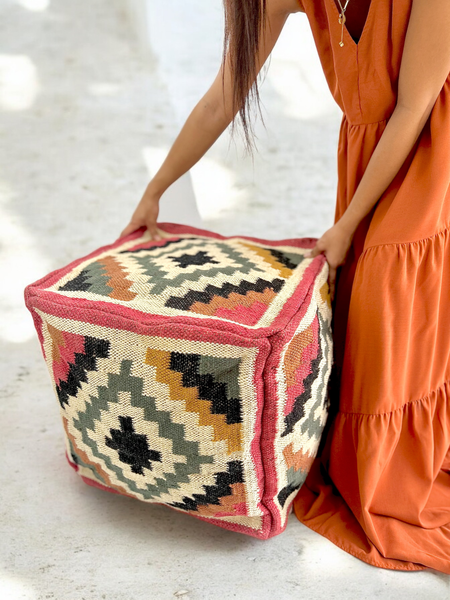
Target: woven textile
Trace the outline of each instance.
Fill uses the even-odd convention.
[[[60,409],[66,438],[67,458],[86,483],[147,502],[163,504],[231,530],[264,539],[283,532],[295,497],[307,474],[318,447],[328,408],[327,390],[332,360],[331,313],[328,291],[328,265],[323,255],[308,259],[305,255],[315,244],[315,238],[270,241],[247,237],[228,237],[182,225],[163,223],[164,240],[152,242],[142,229],[49,275],[25,289],[26,303],[33,316]]]

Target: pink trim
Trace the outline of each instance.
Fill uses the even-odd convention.
[[[177,238],[181,234],[190,233],[207,237],[224,240],[238,238],[263,244],[275,247],[282,245],[288,245],[299,248],[314,248],[317,238],[304,238],[277,240],[267,240],[254,237],[235,235],[226,237],[217,233],[184,225],[169,223],[159,223],[157,227],[169,233],[174,233],[173,238]],[[27,287],[39,287],[37,288],[49,287],[55,283],[65,275],[74,269],[83,262],[107,251],[112,250],[128,242],[141,237],[146,228],[141,228],[125,237],[117,239],[114,243],[103,246],[84,256],[73,261],[67,265],[50,273]],[[153,241],[152,246],[162,245],[171,238],[166,238],[160,242]],[[324,256],[320,254],[317,258],[324,260]],[[135,247],[141,247],[145,244],[140,244]]]
[[[215,315],[217,317],[221,317],[245,325],[256,325],[261,318],[268,309],[267,305],[261,302],[255,301],[250,307],[242,305],[236,306],[235,308],[231,309],[224,307],[220,307],[216,310]]]
[[[117,491],[112,488],[105,486],[96,481],[81,475],[81,479],[82,479],[84,483],[93,487],[109,492],[113,494],[122,495],[124,495]]]
[[[245,526],[223,521],[217,519],[204,517],[190,513],[185,513],[196,518],[205,521],[222,528],[238,533],[244,534],[264,540],[268,539],[279,533],[271,531],[271,515],[268,513],[262,516],[262,525],[261,529],[257,530]]]
[[[66,450],[65,455],[65,456],[70,466],[77,472],[78,472],[79,468],[77,464],[75,463],[70,459],[68,454]]]
[[[203,321],[193,320],[187,322],[165,317],[155,319],[151,318],[139,321],[137,316],[142,315],[137,310],[132,321],[129,317],[125,318],[121,315],[109,314],[105,311],[97,310],[97,303],[93,303],[92,308],[87,308],[83,301],[83,306],[66,305],[54,302],[44,291],[45,298],[40,297],[36,294],[31,300],[28,306],[30,310],[36,308],[48,314],[78,322],[93,323],[103,327],[132,332],[142,336],[154,336],[165,337],[169,335],[174,339],[196,341],[205,341],[213,343],[231,344],[241,347],[252,347],[261,348],[269,345],[266,337],[246,336],[240,335],[243,331],[235,332],[224,330],[218,343],[217,332],[205,326]]]
[[[188,512],[172,508],[162,503],[151,503],[171,508],[186,515],[209,523],[222,528],[238,533],[247,535],[264,540],[268,539],[281,532],[274,533],[271,529],[271,516],[267,511],[262,516],[262,525],[260,529],[256,530],[246,526],[219,520],[214,518],[204,517],[197,515],[193,512]],[[281,530],[284,531],[285,527]]]

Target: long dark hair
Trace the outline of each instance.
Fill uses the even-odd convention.
[[[246,150],[251,153],[254,145],[255,136],[251,120],[251,104],[256,99],[256,104],[263,122],[256,70],[257,56],[262,35],[266,26],[266,0],[223,0],[225,20],[222,60],[223,74],[228,52],[232,75],[233,89],[232,110],[234,115],[239,114],[243,129]],[[233,136],[235,127],[235,119],[232,123],[231,135]],[[224,85],[224,78],[221,79]]]

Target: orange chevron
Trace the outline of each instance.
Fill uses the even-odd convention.
[[[62,332],[57,329],[48,323],[47,324],[47,329],[50,336],[52,340],[52,358],[53,362],[59,362],[60,358],[60,348],[65,346],[65,340]]]
[[[233,309],[239,306],[244,306],[249,308],[256,302],[260,302],[268,306],[269,306],[276,294],[272,289],[268,288],[262,292],[250,291],[243,295],[233,292],[226,298],[219,296],[214,296],[210,303],[195,302],[189,310],[198,314],[202,314],[210,316],[214,316],[217,310],[224,307],[228,309]]]
[[[296,384],[296,372],[300,364],[303,363],[302,359],[304,350],[314,339],[312,328],[311,324],[307,329],[299,333],[294,336],[285,353],[284,364],[286,376],[286,384],[288,388]]]
[[[110,298],[125,301],[129,301],[134,299],[138,294],[128,291],[132,284],[132,282],[127,279],[125,270],[113,256],[106,256],[97,262],[105,267],[105,274],[109,277],[107,285],[113,288],[113,290],[109,295]]]
[[[293,271],[281,263],[267,250],[258,246],[249,243],[245,243],[241,242],[241,244],[247,247],[254,252],[264,260],[268,264],[279,272],[280,276],[286,279],[290,277]]]
[[[166,384],[169,388],[171,401],[184,401],[187,412],[197,413],[199,416],[199,424],[202,426],[212,426],[214,431],[214,436],[213,441],[226,440],[228,447],[228,455],[233,452],[242,450],[242,440],[241,423],[227,425],[225,415],[219,414],[212,414],[210,411],[210,402],[198,398],[198,389],[194,387],[185,388],[182,384],[182,373],[170,370],[170,352],[162,351],[148,348],[144,363],[156,367],[156,381]]]
[[[329,286],[328,282],[325,282],[321,287],[319,291],[322,299],[325,302],[331,307],[331,303],[329,291]]]
[[[196,512],[203,516],[214,516],[218,513],[227,512],[234,514],[234,506],[242,502],[246,502],[245,485],[242,483],[236,483],[231,485],[232,495],[224,496],[219,499],[219,504],[198,505],[198,509]]]
[[[295,453],[293,451],[293,444],[291,443],[283,449],[283,453],[287,467],[288,469],[292,467],[297,471],[300,470],[308,472],[314,460],[314,456],[304,453],[302,449]]]
[[[134,498],[135,497],[128,493],[125,488],[112,482],[107,472],[97,463],[92,462],[88,455],[78,447],[75,439],[73,435],[69,432],[68,425],[68,420],[64,417],[62,417],[63,425],[67,436],[70,440],[73,446],[76,453],[85,463],[90,465],[94,467],[95,471],[102,477],[104,483],[113,489],[124,495]]]

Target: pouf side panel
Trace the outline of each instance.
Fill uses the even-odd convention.
[[[264,501],[274,515],[274,526],[282,531],[286,526],[293,499],[304,481],[317,451],[327,415],[328,404],[328,384],[332,363],[331,308],[328,290],[328,264],[324,263],[321,271],[310,288],[303,304],[286,329],[270,338],[272,351],[266,367],[266,408],[263,418],[263,428],[268,441],[263,446],[265,452],[264,465],[268,461],[272,468],[270,477],[266,477],[266,493]]]
[[[271,351],[264,373],[265,393],[265,407],[262,421],[263,425],[262,447],[263,461],[266,477],[266,482],[264,498],[264,502],[269,508],[273,516],[272,535],[277,535],[285,529],[287,523],[282,523],[279,506],[275,501],[275,497],[280,487],[278,472],[276,462],[275,443],[279,434],[278,427],[280,405],[278,394],[277,371],[279,367],[281,353],[288,340],[292,337],[299,323],[306,313],[313,297],[314,277],[316,273],[312,272],[308,282],[308,287],[297,290],[298,310],[285,330],[270,337]]]
[[[253,503],[257,502],[261,513],[261,529],[251,534],[264,539],[269,536],[271,519],[266,507],[261,502],[264,490],[264,474],[260,451],[261,419],[263,396],[263,386],[262,373],[270,347],[266,339],[251,340],[229,334],[222,336],[221,342],[222,346],[227,342],[232,343],[234,347],[251,348],[257,348],[258,352],[255,364],[253,386],[256,392],[257,413],[255,417],[254,434],[251,440],[247,440],[246,447],[250,446],[252,462],[257,478],[257,496],[253,498]],[[138,336],[157,336],[170,335],[170,339],[183,341],[187,340],[200,340],[217,344],[217,333],[200,327],[193,327],[188,331],[184,328],[171,323],[167,323],[163,326],[140,326]],[[54,305],[46,300],[42,301],[39,297],[34,297],[30,308],[35,316],[36,311],[45,311],[47,315],[47,320],[52,321],[52,327],[58,326],[65,321],[69,322],[68,316],[61,315],[60,304]],[[84,324],[80,322],[77,330],[71,329],[72,333],[78,334],[85,330],[85,325],[89,326],[91,332],[97,336],[98,325],[91,325],[97,320],[95,307],[89,311],[89,320]],[[223,527],[238,531],[244,526],[237,523],[225,521],[233,517],[223,518]],[[89,479],[89,472],[85,473],[79,468],[79,474]],[[237,514],[236,520],[246,519]],[[58,316],[51,315],[52,311],[58,313]],[[122,323],[121,333],[124,331],[124,324]],[[189,514],[193,516],[198,516],[189,511]],[[210,521],[211,516],[203,520]],[[125,493],[122,488],[120,493]],[[110,327],[116,325],[110,323]],[[247,493],[251,493],[249,487]]]

